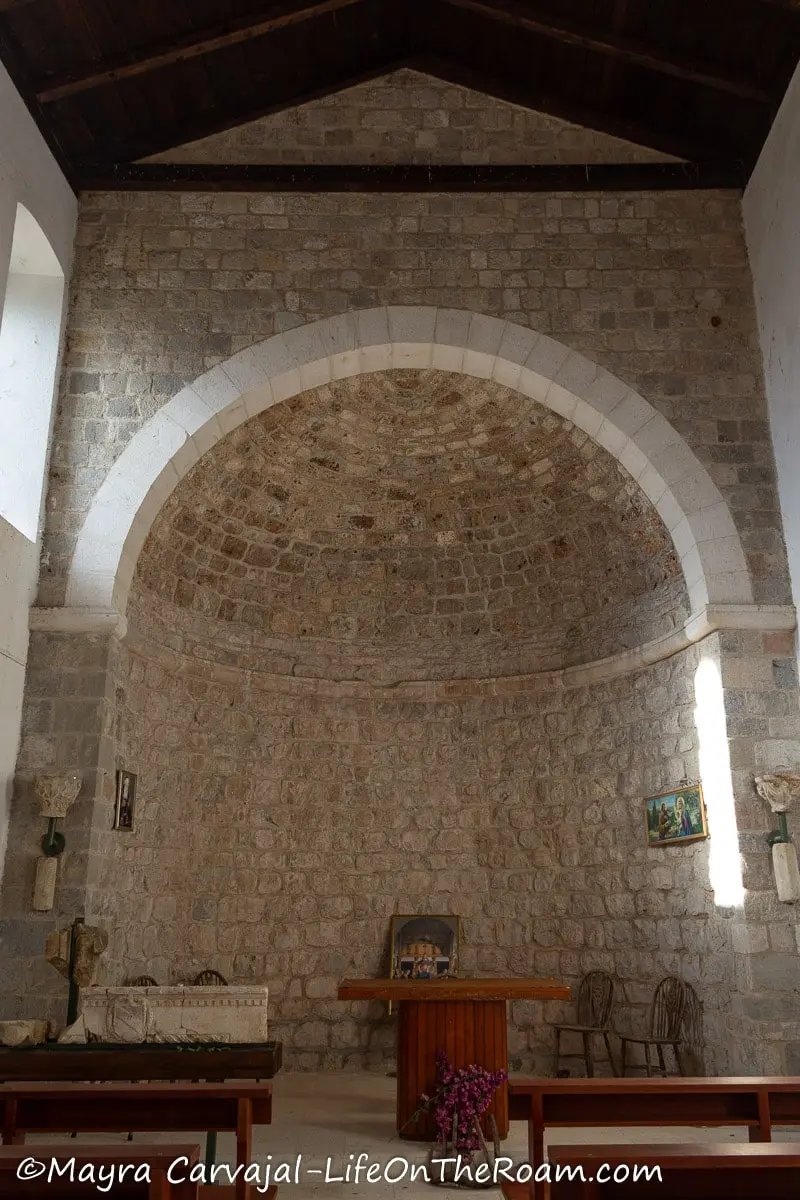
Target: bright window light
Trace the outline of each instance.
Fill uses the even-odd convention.
[[[11,261],[0,326],[0,515],[34,544],[38,538],[52,415],[64,291],[64,276],[54,252],[34,218],[22,205],[18,205],[12,246]]]
[[[717,664],[711,659],[704,659],[698,666],[695,676],[695,722],[698,733],[700,769],[709,827],[709,876],[716,904],[720,907],[741,907],[745,901],[732,780],[722,682]]]

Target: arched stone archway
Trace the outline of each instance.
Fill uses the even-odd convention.
[[[458,748],[479,719],[492,729],[480,752],[493,763],[501,740],[520,777],[517,808],[498,792],[508,850],[509,893],[549,894],[517,872],[549,869],[532,855],[541,842],[539,802],[556,812],[564,796],[583,807],[593,857],[598,796],[617,806],[618,862],[631,863],[643,913],[669,893],[677,899],[673,917],[692,919],[698,932],[687,935],[688,964],[710,985],[709,1043],[726,1067],[780,1071],[790,1059],[782,1044],[763,1045],[753,1036],[761,995],[768,1013],[788,995],[782,957],[767,950],[758,914],[772,900],[764,838],[752,802],[752,775],[794,759],[793,725],[787,718],[772,722],[766,711],[787,712],[797,692],[778,656],[789,657],[794,616],[790,609],[755,604],[743,549],[727,504],[692,450],[661,414],[621,380],[559,343],[513,324],[467,312],[429,308],[382,308],[346,314],[302,327],[250,347],[193,381],[141,429],[114,465],[91,503],[72,562],[65,608],[32,610],[35,661],[28,695],[56,714],[47,738],[33,725],[20,758],[20,793],[25,798],[33,772],[74,764],[77,748],[85,783],[84,803],[71,814],[69,885],[56,900],[59,918],[83,909],[88,917],[128,926],[127,904],[140,888],[110,830],[116,769],[136,765],[153,803],[178,806],[167,826],[181,834],[186,798],[233,806],[243,794],[254,811],[287,812],[280,788],[267,798],[254,790],[264,778],[262,758],[244,758],[238,743],[227,759],[237,765],[229,791],[219,795],[214,755],[192,754],[198,779],[176,762],[175,746],[191,746],[200,725],[216,740],[230,714],[249,722],[286,703],[287,744],[304,743],[310,806],[299,792],[285,836],[329,862],[331,847],[308,848],[309,814],[320,808],[311,765],[334,757],[340,737],[360,753],[386,741],[388,780],[427,813],[437,785],[426,759],[415,792],[397,772],[393,746],[369,706],[404,706],[390,720],[408,720],[408,701],[428,706],[414,716],[422,724],[451,718],[455,732],[440,739],[442,791],[462,810],[467,796],[485,823],[487,785],[471,778],[471,759]],[[140,551],[168,497],[201,456],[230,432],[277,403],[337,380],[395,369],[447,371],[515,390],[574,424],[614,457],[658,511],[677,551],[692,607],[687,625],[657,643],[547,674],[446,679],[414,675],[400,684],[322,672],[295,675],[209,657],[151,636],[133,592],[131,634],[123,636],[124,615]],[[696,878],[654,891],[639,828],[641,797],[696,773],[698,749],[708,793],[715,879],[728,889],[709,899],[699,847]],[[27,990],[35,926],[25,892],[34,850],[25,803],[18,805],[6,912],[20,934],[14,987]],[[349,827],[376,839],[349,851],[371,853],[384,846],[383,812],[395,810],[372,781],[363,786],[367,814]],[[636,751],[631,762],[610,743],[600,764],[579,749],[588,730],[606,740],[617,716]],[[539,725],[551,727],[557,771],[542,772],[536,783]],[[456,912],[487,891],[482,878],[454,881]],[[473,943],[490,951],[479,968],[498,972],[495,928],[485,924]],[[114,969],[122,979],[126,962],[143,967],[135,933],[118,951]],[[144,849],[170,856],[170,842],[153,822]],[[358,739],[338,723],[347,704],[360,707]],[[617,894],[621,884],[593,880],[576,891]],[[742,812],[748,857],[742,872],[736,824]],[[525,737],[498,727],[498,719],[527,723]],[[331,831],[348,826],[349,795],[340,820],[325,816]],[[742,889],[755,890],[760,904],[744,912]],[[652,949],[642,949],[640,978],[648,981]],[[191,950],[192,942],[177,925],[173,945]],[[407,852],[398,848],[398,879],[408,875]],[[322,1005],[332,974],[313,985]],[[727,627],[742,632],[737,638],[706,636]],[[578,961],[564,939],[566,961],[575,975]],[[429,825],[413,826],[425,849]],[[371,954],[383,933],[376,927],[368,940]],[[323,726],[292,725],[308,714]],[[198,721],[196,694],[209,699]],[[290,897],[281,920],[295,921]],[[768,711],[776,680],[783,693]],[[609,950],[632,942],[629,930]],[[194,900],[195,875],[184,885]],[[212,828],[218,810],[206,806]],[[588,963],[597,944],[586,942]],[[172,969],[165,957],[156,974]],[[216,829],[205,840],[217,847]]]
[[[654,504],[672,538],[684,574],[694,619],[711,606],[753,605],[753,592],[742,546],[729,509],[709,475],[682,437],[654,407],[617,377],[553,339],[505,321],[465,311],[424,307],[387,307],[352,312],[294,329],[245,349],[185,387],[139,431],[110,470],[93,501],[80,532],[69,575],[66,599],[68,608],[124,612],[137,558],[154,518],[172,490],[203,453],[234,428],[274,404],[332,380],[395,368],[433,368],[498,382],[515,389],[574,423],[616,458]]]

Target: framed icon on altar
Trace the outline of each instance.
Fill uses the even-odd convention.
[[[134,826],[134,811],[136,791],[137,776],[131,772],[119,769],[116,773],[116,785],[114,819],[113,828],[126,831],[132,831]]]
[[[394,915],[391,925],[391,978],[420,979],[431,979],[457,976],[458,966],[460,927],[459,917],[454,915]]]

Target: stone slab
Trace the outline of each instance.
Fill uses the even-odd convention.
[[[94,987],[84,989],[81,994],[82,1017],[88,1040],[93,1038],[116,1043],[160,1042],[258,1042],[267,1040],[267,1015],[268,989],[265,985],[201,986],[179,986],[170,987]]]

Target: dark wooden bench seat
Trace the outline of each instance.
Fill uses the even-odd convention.
[[[16,1048],[0,1047],[0,1082],[52,1081],[69,1082],[96,1081],[213,1081],[271,1079],[282,1066],[282,1044],[279,1040],[262,1043],[137,1043],[129,1044],[95,1043],[77,1045],[57,1043]],[[212,1165],[216,1156],[216,1131],[209,1131],[206,1137],[206,1162]]]
[[[565,1079],[512,1078],[509,1083],[509,1102],[511,1119],[528,1121],[530,1162],[535,1165],[543,1160],[545,1129],[554,1127],[695,1126],[739,1126],[747,1129],[750,1141],[770,1141],[773,1123],[783,1125],[800,1124],[800,1077],[769,1077],[670,1078]]]
[[[529,1162],[535,1167],[544,1161],[545,1130],[560,1127],[688,1127],[746,1127],[750,1142],[771,1142],[773,1123],[781,1125],[800,1124],[800,1078],[786,1077],[655,1078],[626,1078],[558,1079],[517,1077],[509,1080],[509,1107],[511,1120],[525,1120],[528,1124]]]
[[[270,1084],[237,1082],[217,1083],[149,1083],[37,1083],[0,1085],[4,1145],[23,1143],[26,1134],[105,1132],[187,1132],[230,1131],[236,1133],[236,1163],[247,1165],[252,1161],[252,1124],[271,1124],[272,1092]],[[245,1200],[249,1190],[240,1175],[234,1186],[236,1200]]]
[[[669,1144],[554,1146],[547,1151],[551,1172],[550,1200],[632,1200],[652,1194],[662,1200],[790,1200],[800,1197],[800,1143],[766,1143],[751,1145],[746,1143],[708,1144],[699,1143]],[[602,1166],[609,1175],[619,1168],[624,1173],[636,1167],[659,1167],[661,1182],[656,1175],[634,1182],[632,1173],[627,1179],[599,1181],[596,1174]],[[556,1169],[560,1167],[583,1167],[584,1181],[556,1181]]]
[[[98,1180],[78,1182],[77,1177],[81,1168],[89,1166],[95,1169],[135,1164],[148,1164],[151,1182],[137,1181],[129,1171],[120,1182],[117,1175],[110,1194],[117,1200],[197,1200],[200,1190],[197,1182],[169,1183],[168,1174],[170,1166],[181,1157],[189,1161],[184,1174],[189,1175],[191,1167],[200,1162],[200,1147],[196,1144],[146,1144],[82,1145],[57,1143],[37,1144],[30,1146],[0,1146],[0,1197],[12,1197],[16,1200],[54,1200],[63,1197],[91,1197],[95,1200],[104,1193],[98,1190]],[[49,1164],[54,1158],[62,1169],[74,1158],[74,1181],[65,1176],[55,1175],[49,1180],[45,1174],[37,1179],[20,1179],[17,1173],[21,1162],[32,1157],[41,1163]]]
[[[271,1079],[280,1070],[282,1063],[282,1042],[262,1043],[193,1043],[190,1049],[181,1044],[147,1043],[130,1045],[97,1043],[85,1045],[51,1044],[43,1046],[0,1048],[0,1081],[113,1081],[256,1080]]]

